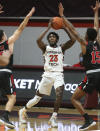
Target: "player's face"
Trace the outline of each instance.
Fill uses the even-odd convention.
[[[51,34],[50,35],[48,40],[50,45],[51,46],[52,46],[56,45],[57,41],[57,39],[55,35]]]

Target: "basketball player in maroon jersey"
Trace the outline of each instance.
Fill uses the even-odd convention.
[[[86,76],[84,80],[79,84],[78,88],[77,88],[72,96],[71,100],[76,109],[80,112],[80,114],[84,117],[85,121],[84,125],[81,128],[80,126],[80,131],[82,131],[86,130],[95,125],[96,125],[96,123],[85,111],[81,103],[80,104],[80,100],[86,93],[90,93],[91,94],[95,88],[100,95],[100,43],[99,45],[100,41],[98,35],[99,28],[98,19],[98,11],[100,6],[99,1],[96,1],[96,5],[94,9],[93,7],[94,13],[94,17],[95,15],[94,22],[94,28],[89,28],[87,29],[85,39],[81,37],[75,29],[73,25],[64,17],[63,13],[64,9],[61,3],[59,5],[59,13],[60,15],[63,19],[63,21],[66,26],[74,36],[79,43],[80,43],[83,55],[83,66],[85,67],[86,71]]]
[[[20,36],[22,32],[26,26],[30,18],[35,11],[35,8],[32,8],[30,12],[27,15],[23,21],[16,30],[13,34],[14,35],[10,36],[7,40],[7,37],[4,31],[2,30],[0,30],[0,56],[4,55],[5,52],[9,54],[9,52],[12,53],[8,56],[10,57],[9,63],[5,66],[1,66],[0,64],[0,92],[2,96],[7,96],[8,100],[6,104],[5,109],[3,113],[0,118],[0,124],[2,124],[8,127],[9,128],[13,128],[16,126],[12,124],[9,120],[9,115],[12,110],[13,107],[16,101],[16,94],[14,82],[12,72],[12,63],[13,65],[12,61],[13,57],[12,55],[13,53],[14,43]]]
[[[56,100],[54,106],[54,111],[48,123],[49,125],[50,123],[51,127],[58,127],[58,125],[56,121],[57,116],[59,108],[61,104],[63,94],[64,86],[63,69],[63,62],[64,52],[72,46],[75,42],[75,40],[70,34],[65,26],[63,28],[66,33],[69,36],[70,40],[69,40],[63,44],[60,45],[62,46],[57,45],[59,38],[58,34],[54,32],[49,32],[49,35],[48,33],[47,38],[49,45],[45,43],[44,43],[43,39],[46,34],[51,28],[51,21],[48,26],[48,28],[44,31],[43,32],[40,36],[37,41],[38,47],[42,50],[45,62],[44,63],[44,70],[45,70],[42,76],[42,79],[39,85],[39,87],[34,98],[29,101],[24,108],[22,108],[19,112],[19,121],[22,123],[26,123],[25,114],[28,109],[35,105],[41,100],[44,95],[48,95],[49,96],[51,92],[52,87],[54,84],[54,87],[56,95]]]

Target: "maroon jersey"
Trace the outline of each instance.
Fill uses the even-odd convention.
[[[86,53],[87,54],[83,55],[83,65],[85,68],[87,72],[87,70],[100,69],[100,46],[98,42],[97,41],[91,42],[93,41],[89,41],[86,47]]]

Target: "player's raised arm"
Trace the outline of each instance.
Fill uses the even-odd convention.
[[[69,40],[63,44],[61,46],[64,53],[66,51],[64,50],[70,49],[68,48],[72,47],[76,40],[75,39],[73,36],[66,27],[66,26],[63,25],[63,28],[65,32],[66,32],[70,39],[71,40]]]
[[[99,11],[100,5],[99,0],[97,0],[96,3],[95,7],[91,6],[94,12],[94,29],[96,29],[97,33],[97,39],[99,42],[100,43],[99,29],[99,20],[98,15],[99,17]]]
[[[4,12],[2,9],[3,9],[3,7],[0,3],[0,14]]]
[[[62,5],[62,3],[60,3],[59,6],[59,14],[63,19],[63,21],[65,25],[73,35],[75,38],[81,45],[82,51],[84,55],[86,52],[86,43],[85,39],[81,37],[74,27],[67,19],[68,18],[65,18],[63,13],[64,9]]]
[[[44,37],[51,27],[51,20],[48,25],[48,28],[44,31],[42,33],[37,40],[37,43],[40,49],[41,49],[44,53],[46,49],[46,45],[43,41],[43,39]]]
[[[23,21],[19,26],[16,31],[15,31],[11,37],[9,37],[8,42],[8,44],[14,44],[14,43],[19,37],[26,26],[30,18],[35,11],[35,10],[34,6],[29,13],[27,15]]]

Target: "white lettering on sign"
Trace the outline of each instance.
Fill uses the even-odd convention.
[[[69,91],[73,94],[78,85],[79,84],[74,84],[68,83],[66,84],[65,85],[65,90],[68,91]]]
[[[31,89],[32,88],[32,84],[36,81],[32,79],[14,79],[14,81],[16,88],[27,89]],[[38,83],[39,83],[39,82],[38,81]]]
[[[32,88],[32,84],[34,84],[34,89],[38,89],[40,82],[40,80],[28,79],[14,79],[14,81],[16,88],[23,89],[31,89]],[[65,91],[68,91],[73,94],[78,85],[79,84],[73,83],[75,84],[70,83],[66,83],[65,86]]]

